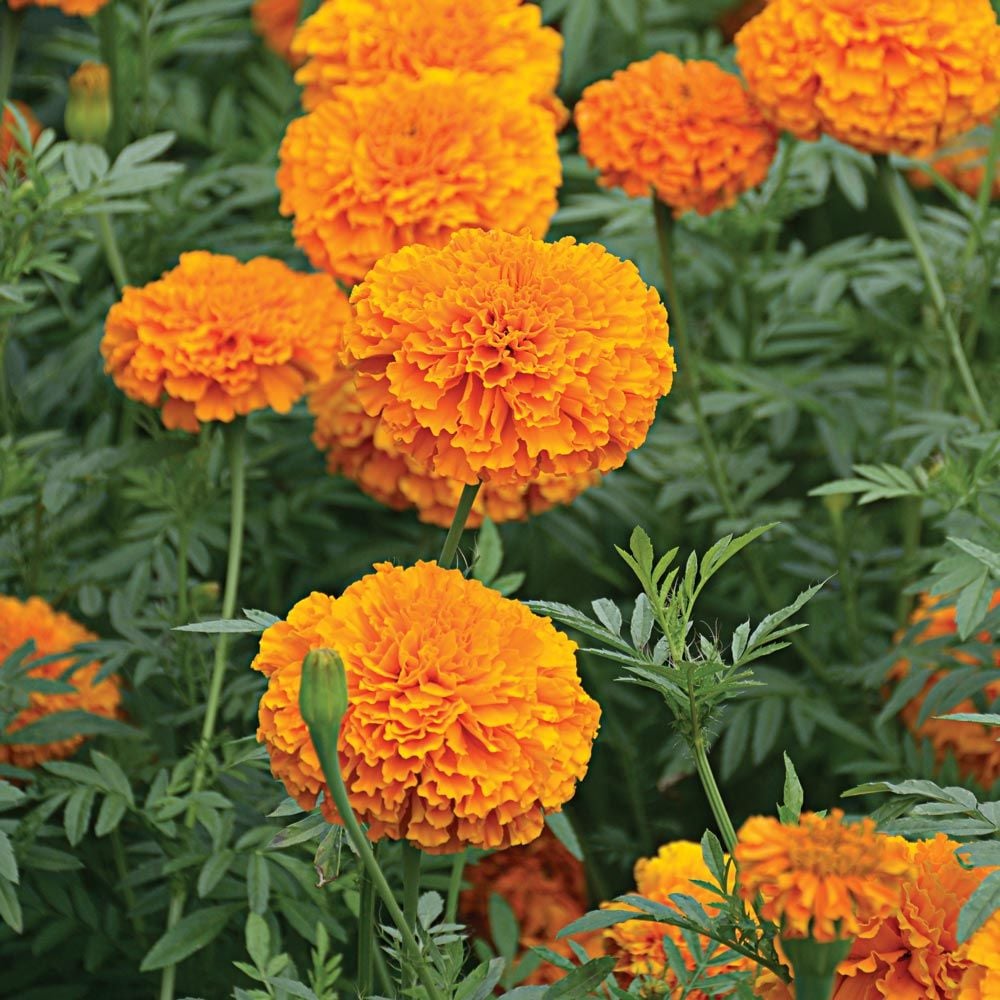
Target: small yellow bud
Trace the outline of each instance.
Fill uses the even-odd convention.
[[[219,583],[214,581],[205,581],[190,588],[189,595],[191,606],[196,614],[201,614],[218,606],[221,589]]]
[[[852,495],[845,493],[837,493],[833,494],[829,494],[823,497],[823,504],[829,512],[834,518],[839,519],[843,513],[850,505],[852,501]]]
[[[74,141],[88,143],[102,143],[110,128],[112,115],[109,95],[110,75],[107,65],[88,61],[81,64],[69,81],[69,96],[65,113],[65,125],[67,133]]]

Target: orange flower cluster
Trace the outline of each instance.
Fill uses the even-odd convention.
[[[965,869],[954,853],[960,845],[939,833],[935,838],[910,844],[894,837],[909,853],[913,873],[902,882],[902,896],[899,908],[883,919],[871,921],[861,928],[848,957],[838,968],[839,977],[833,1000],[879,1000],[883,997],[911,997],[932,1000],[951,1000],[956,994],[969,960],[957,940],[958,912],[992,868]]]
[[[304,88],[303,105],[310,110],[346,84],[367,86],[418,78],[430,69],[438,68],[482,75],[493,83],[517,87],[526,97],[549,101],[559,78],[562,38],[555,30],[542,26],[539,6],[519,0],[423,0],[419,3],[401,3],[397,0],[327,0],[298,30],[292,45],[293,54],[305,63],[295,77]]]
[[[351,317],[348,302],[333,280],[325,275],[302,275],[291,270],[280,261],[260,257],[244,265],[232,257],[200,252],[182,253],[178,267],[142,288],[126,287],[121,301],[110,309],[101,348],[106,370],[127,396],[152,406],[161,406],[164,425],[196,432],[203,421],[231,421],[237,416],[267,406],[286,413],[319,374],[329,369],[339,339],[333,333]]]
[[[1000,913],[995,913],[969,940],[964,950],[968,964],[955,1000],[997,1000],[1000,996]]]
[[[542,946],[568,958],[574,957],[567,939],[557,939],[558,932],[587,912],[587,885],[582,865],[547,828],[540,837],[531,843],[497,852],[467,868],[465,878],[471,885],[460,897],[461,917],[474,933],[485,939],[490,938],[489,903],[491,895],[497,894],[507,903],[518,922],[520,953],[515,960],[520,961],[531,948]],[[524,984],[550,984],[563,977],[562,971],[544,961],[524,980]],[[573,937],[575,941],[597,956],[601,953],[599,933]]]
[[[78,710],[113,719],[118,713],[120,702],[119,680],[115,675],[96,681],[101,665],[95,661],[78,667],[68,676],[64,676],[75,660],[68,654],[64,659],[53,660],[29,669],[29,677],[68,681],[75,690],[62,693],[31,692],[29,703],[7,728],[7,735],[54,713]],[[23,601],[0,595],[0,662],[30,640],[34,642],[34,652],[28,657],[29,661],[71,651],[73,646],[96,639],[95,635],[64,613],[57,612],[38,596]],[[0,743],[0,762],[27,769],[49,760],[69,757],[84,741],[84,736],[77,736],[47,744]]]
[[[365,493],[396,510],[416,508],[421,521],[446,527],[450,525],[462,490],[462,483],[426,473],[400,448],[394,445],[377,418],[368,415],[359,401],[350,371],[340,367],[309,394],[309,407],[315,417],[313,440],[317,447],[326,453],[329,472],[342,474],[355,481]],[[487,483],[479,491],[466,523],[468,527],[478,527],[486,516],[496,523],[525,519],[559,504],[568,504],[581,492],[599,481],[599,474],[588,473],[570,477],[542,476],[530,482],[504,486]]]
[[[946,181],[973,198],[977,198],[985,177],[988,146],[974,141],[970,136],[962,141],[941,149],[929,161],[929,166]],[[926,188],[933,186],[933,180],[922,170],[908,171],[908,178],[915,187]],[[990,197],[994,199],[1000,198],[1000,164],[998,164],[994,176]]]
[[[645,920],[623,922],[604,931],[607,950],[617,958],[616,972],[626,984],[637,977],[648,977],[655,986],[658,996],[663,989],[666,996],[673,996],[678,985],[676,977],[669,967],[663,943],[664,938],[669,939],[681,952],[689,969],[694,969],[695,963],[680,929],[672,925]],[[692,880],[712,882],[713,878],[704,862],[700,845],[684,840],[663,845],[655,858],[640,859],[635,866],[636,894],[677,909],[669,895],[679,892],[693,897],[710,912],[718,905],[719,897]],[[730,962],[714,965],[708,971],[710,976],[752,969],[749,959],[739,957]],[[612,902],[602,904],[602,908],[619,909],[634,909],[630,905]],[[693,1000],[707,1000],[709,994],[697,990],[686,995]],[[706,950],[712,948],[712,942],[702,937],[700,942]]]
[[[740,869],[739,892],[748,903],[762,896],[761,916],[779,923],[783,938],[810,937],[820,942],[855,936],[868,921],[884,919],[899,909],[902,879],[910,875],[912,867],[905,841],[876,833],[874,822],[868,818],[856,824],[844,824],[842,810],[833,810],[825,817],[810,813],[803,814],[798,825],[784,825],[774,818],[759,816],[749,818],[739,832],[735,857]]]
[[[0,168],[5,168],[13,152],[24,152],[15,134],[18,124],[12,111],[4,106],[0,123]],[[36,141],[42,130],[42,127],[28,105],[20,101],[13,101],[13,103],[24,118],[27,124],[32,143]]]
[[[1000,32],[990,0],[773,0],[736,35],[737,61],[756,101],[775,124],[803,139],[816,139],[822,132],[865,152],[927,156],[949,139],[991,118],[1000,103]]]
[[[101,8],[105,6],[108,0],[6,0],[8,6],[12,11],[34,6],[45,8],[57,7],[64,15],[71,16],[89,17],[96,14]]]
[[[315,266],[347,280],[361,279],[379,258],[413,242],[441,247],[457,228],[469,226],[544,234],[557,207],[556,192],[561,180],[561,166],[551,116],[538,106],[513,96],[499,82],[484,78],[463,78],[449,70],[429,70],[417,80],[403,79],[375,86],[345,86],[310,114],[291,123],[281,146],[277,182],[281,192],[281,212],[294,216],[294,237]]]
[[[270,49],[292,66],[297,66],[301,61],[292,54],[292,40],[297,28],[301,10],[301,0],[254,0],[251,9],[251,18],[254,29]]]
[[[983,787],[989,788],[1000,776],[1000,746],[995,729],[973,723],[949,721],[929,718],[919,726],[917,722],[928,690],[949,672],[944,670],[931,673],[923,690],[901,710],[900,716],[905,726],[919,739],[928,739],[935,749],[939,761],[953,754],[962,775],[976,779]],[[922,642],[941,637],[958,635],[955,604],[942,604],[942,598],[921,594],[910,620],[911,624],[927,622],[917,641]],[[944,710],[940,714],[980,711],[970,698]],[[889,675],[890,679],[898,680],[907,675],[910,669],[909,661],[902,659],[895,663]],[[1000,697],[1000,681],[991,681],[983,684],[984,695],[990,703]],[[948,653],[948,658],[963,664],[974,664],[978,662],[968,654]],[[981,632],[977,638],[981,643],[988,644],[993,640],[988,632]],[[1000,590],[996,590],[991,601],[991,609],[1000,605]],[[994,665],[1000,668],[1000,648],[994,651]]]
[[[620,187],[633,196],[647,196],[651,190],[678,215],[691,209],[703,215],[733,204],[740,193],[764,181],[776,151],[777,133],[756,108],[737,77],[706,61],[683,62],[671,55],[659,53],[586,88],[575,110],[581,154],[600,171],[599,183],[606,187]]]
[[[620,261],[598,244],[578,244],[570,237],[550,245],[523,235],[465,230],[456,234],[442,250],[412,245],[380,260],[351,296],[357,321],[345,334],[344,360],[354,364],[357,393],[367,413],[380,418],[387,435],[425,470],[464,483],[522,484],[542,473],[567,476],[614,469],[644,440],[660,397],[670,390],[675,366],[667,335],[666,313],[655,290],[645,285],[633,263]]]
[[[372,838],[406,839],[431,854],[451,853],[468,846],[496,849],[529,842],[541,834],[545,813],[561,809],[586,771],[600,715],[600,707],[583,692],[575,667],[575,644],[544,619],[456,571],[422,561],[407,569],[384,564],[334,598],[316,592],[297,604],[286,619],[265,630],[253,667],[266,675],[269,685],[260,702],[258,739],[267,744],[273,773],[304,808],[313,808],[325,781],[299,707],[302,659],[311,648],[334,648],[344,660],[350,699],[339,736],[340,762],[352,806]],[[340,821],[331,798],[324,794],[322,810],[331,822]]]

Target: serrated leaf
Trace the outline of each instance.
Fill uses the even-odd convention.
[[[642,593],[637,596],[630,624],[630,632],[633,645],[638,649],[642,649],[648,642],[652,633],[654,618],[653,608],[646,594]]]
[[[613,970],[618,960],[613,956],[606,956],[588,961],[548,989],[544,995],[545,1000],[577,1000],[598,987]]]
[[[559,841],[576,860],[582,862],[584,857],[582,848],[578,838],[567,816],[561,812],[546,813],[545,820],[546,824]]]
[[[225,874],[234,857],[233,850],[226,849],[219,852],[214,852],[210,854],[204,863],[199,873],[196,886],[197,893],[200,899],[206,897],[218,883]]]
[[[963,906],[959,914],[957,928],[957,936],[959,943],[963,943],[991,917],[1000,907],[1000,870],[991,873],[982,881]]]
[[[14,932],[19,934],[23,932],[23,919],[22,912],[14,884],[4,879],[0,879],[0,919],[11,928]]]
[[[64,817],[64,824],[68,841],[72,846],[76,846],[82,839],[89,825],[92,808],[97,790],[92,786],[83,786],[74,790],[67,801]]]
[[[616,635],[620,635],[622,626],[622,615],[616,604],[606,597],[592,601],[592,608],[597,618],[602,624]]]
[[[11,883],[17,884],[19,880],[18,866],[13,847],[7,833],[0,831],[0,880],[4,879]]]
[[[490,894],[488,905],[488,914],[490,933],[498,954],[508,961],[512,961],[518,950],[520,930],[518,921],[507,901],[496,892]]]
[[[174,627],[173,631],[180,631],[210,634],[226,633],[230,634],[241,633],[252,633],[259,634],[264,631],[265,626],[257,622],[240,619],[222,619],[188,624]]]
[[[203,948],[223,931],[234,908],[230,906],[214,906],[197,911],[182,918],[176,925],[161,936],[144,957],[140,966],[140,972],[150,972],[182,961]]]
[[[472,574],[474,578],[484,583],[489,583],[495,578],[501,567],[503,558],[503,547],[499,532],[495,524],[488,517],[484,519],[477,535],[476,548],[476,554],[472,569]]]
[[[573,935],[606,928],[631,919],[636,919],[636,912],[632,910],[601,909],[589,912],[571,923],[559,931],[556,936],[560,939]]]
[[[797,821],[802,809],[804,801],[804,792],[793,763],[786,751],[783,755],[785,774],[783,792],[783,806]]]
[[[267,923],[259,913],[252,912],[248,915],[245,927],[245,941],[247,952],[257,967],[261,969],[266,967],[270,954],[270,933]]]

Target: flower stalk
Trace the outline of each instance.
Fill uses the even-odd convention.
[[[438,560],[439,565],[443,568],[451,568],[456,556],[458,545],[476,497],[481,486],[481,481],[464,486]]]

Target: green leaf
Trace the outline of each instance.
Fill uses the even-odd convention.
[[[484,583],[490,583],[497,575],[501,567],[503,558],[503,547],[499,532],[495,524],[488,518],[484,518],[477,537],[476,548],[476,554],[472,569],[472,574],[474,578]]]
[[[561,980],[549,987],[544,996],[545,1000],[578,1000],[597,988],[613,970],[618,961],[614,955],[592,959],[576,969]]]
[[[196,888],[199,898],[205,898],[218,883],[225,874],[234,857],[234,851],[226,849],[222,851],[211,853],[202,866],[197,881]]]
[[[260,853],[254,853],[250,858],[247,868],[247,893],[249,909],[254,913],[261,914],[266,913],[270,892],[270,873],[267,860]]]
[[[266,921],[259,913],[251,912],[248,916],[245,927],[245,941],[248,954],[259,969],[265,969],[270,955],[270,932]]]
[[[990,918],[1000,907],[1000,870],[989,874],[974,891],[960,911],[957,926],[957,936],[959,943],[964,942]]]
[[[241,619],[220,619],[188,624],[174,627],[173,631],[180,631],[212,634],[227,633],[231,634],[238,633],[262,633],[266,627],[258,622]]]
[[[142,734],[138,730],[118,720],[96,715],[80,710],[69,710],[52,714],[27,725],[10,735],[9,741],[23,743],[39,744],[54,742],[71,738],[76,735],[83,735],[87,736],[101,734],[117,737],[139,738]]]
[[[652,633],[654,618],[653,608],[646,594],[642,593],[637,597],[630,625],[630,631],[633,644],[637,649],[643,648],[649,640]]]
[[[562,83],[565,88],[573,90],[580,86],[585,69],[590,63],[590,54],[591,44],[598,25],[599,0],[573,0],[563,18],[561,27],[564,40],[564,49]]]
[[[122,820],[128,806],[127,799],[113,792],[105,798],[98,813],[94,829],[96,836],[101,837],[114,830]]]
[[[20,934],[23,930],[23,919],[21,907],[13,883],[4,879],[0,879],[0,919],[16,933]]]
[[[130,806],[134,806],[134,799],[131,787],[127,777],[118,764],[109,757],[96,751],[91,751],[91,761],[106,783],[106,787],[110,790],[116,792],[124,798]]]
[[[222,932],[235,908],[231,906],[214,906],[189,914],[181,919],[176,925],[161,936],[144,957],[140,966],[140,972],[150,972],[182,961],[203,948]]]
[[[496,893],[491,893],[488,902],[488,912],[490,933],[498,954],[511,963],[518,950],[520,931],[517,919],[510,906],[503,897]]]
[[[621,613],[616,604],[606,597],[592,601],[592,608],[597,618],[602,624],[616,635],[620,635],[623,621]]]
[[[637,919],[635,910],[602,909],[591,911],[558,931],[557,938],[561,939],[576,934],[607,928],[631,919]]]
[[[92,808],[96,794],[96,788],[92,786],[84,786],[76,789],[72,792],[67,802],[64,817],[64,824],[68,841],[72,846],[76,846],[82,839],[89,825]]]
[[[17,862],[13,848],[7,833],[0,831],[0,878],[16,884],[19,882],[19,874]]]
[[[783,802],[779,807],[779,815],[783,824],[797,824],[804,802],[804,792],[793,763],[786,751],[783,755],[785,771],[783,794]]]
[[[583,861],[584,856],[580,842],[566,814],[561,812],[546,813],[545,820],[546,824],[559,841],[577,861]]]

